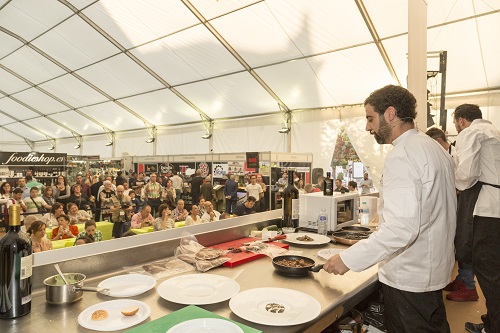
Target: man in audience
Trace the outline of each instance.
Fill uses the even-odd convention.
[[[30,189],[30,197],[24,198],[23,201],[27,207],[26,212],[27,213],[40,213],[36,215],[37,219],[41,219],[42,216],[45,212],[45,210],[50,210],[51,206],[46,203],[43,198],[38,196],[38,191],[39,193],[38,187],[34,187]]]
[[[138,213],[134,214],[131,221],[131,229],[139,229],[145,227],[153,226],[154,220],[153,216],[151,214],[151,208],[149,205],[145,205],[142,210]]]
[[[241,216],[251,214],[256,212],[255,209],[256,198],[252,196],[249,196],[246,201],[242,203],[237,205],[233,212],[234,217],[235,216]]]
[[[265,195],[267,191],[266,185],[263,180],[262,175],[258,174],[257,177],[257,184],[261,186],[262,190],[262,191],[259,195],[260,210],[259,208],[258,211],[263,212],[266,210],[266,206],[265,204],[266,198],[265,200]]]
[[[229,179],[225,182],[224,193],[225,198],[226,202],[226,209],[225,211],[230,214],[231,214],[235,207],[236,207],[237,199],[238,184],[235,180],[235,177],[232,173],[229,177]]]
[[[145,203],[151,207],[152,215],[155,216],[161,203],[162,192],[163,190],[161,185],[157,181],[157,175],[153,173],[150,176],[150,180],[145,186],[144,191]]]
[[[250,176],[250,184],[247,185],[245,191],[246,189],[247,197],[253,196],[252,197],[256,198],[255,209],[256,211],[260,211],[260,204],[259,200],[261,196],[263,193],[262,187],[258,184],[257,183],[257,176],[253,174],[251,175]]]
[[[201,192],[201,187],[203,184],[203,179],[201,176],[201,170],[199,169],[195,171],[195,176],[192,178],[191,183],[191,188],[192,204],[194,205],[198,205]]]
[[[213,204],[210,201],[206,201],[205,203],[205,207],[206,211],[205,212],[202,216],[202,223],[218,221],[220,217],[220,213],[219,212],[214,210],[213,208]]]
[[[22,177],[18,179],[18,186],[17,188],[21,189],[23,191],[22,195],[22,199],[26,198],[30,196],[30,190],[26,185],[26,179],[23,177]]]
[[[81,193],[85,194],[86,195],[90,198],[91,194],[92,196],[91,190],[89,185],[83,182],[83,176],[80,174],[78,174],[75,179],[75,184],[76,184],[80,185],[81,189]]]
[[[180,199],[183,185],[183,180],[177,172],[176,174],[170,177],[170,178],[172,181],[172,187],[174,188],[176,195],[176,201],[178,201]]]
[[[121,185],[117,186],[116,195],[111,196],[112,205],[110,208],[112,215],[111,220],[114,224],[112,234],[114,238],[120,238],[124,232],[129,229],[128,223],[127,225],[124,224],[130,220],[130,215],[133,208],[131,201],[129,196],[124,195],[124,187]]]
[[[366,194],[371,193],[371,189],[373,186],[373,182],[372,180],[368,178],[368,173],[366,172],[365,171],[363,179],[360,181],[360,185],[362,190],[362,194]]]
[[[95,198],[95,205],[96,209],[94,214],[94,218],[96,221],[100,221],[101,212],[100,210],[101,204],[100,199],[98,195],[100,187],[103,185],[104,177],[103,175],[99,175],[98,180],[98,181],[90,186],[91,191],[91,195]]]
[[[345,193],[349,192],[349,190],[343,186],[342,181],[341,179],[335,179],[335,187],[334,192],[340,192]]]
[[[38,196],[42,197],[42,191],[45,185],[33,179],[34,178],[30,175],[28,175],[25,177],[26,181],[26,187],[32,189],[30,188],[37,187],[38,189]]]
[[[188,215],[188,211],[185,209],[184,208],[184,200],[181,199],[177,201],[177,205],[176,207],[172,212],[172,218],[173,218],[175,222],[182,221],[184,221]]]

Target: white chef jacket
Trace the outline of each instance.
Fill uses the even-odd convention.
[[[456,227],[456,199],[452,157],[428,136],[413,129],[404,133],[393,142],[394,148],[388,155],[384,164],[382,186],[383,220],[380,229],[365,240],[359,242],[340,254],[341,258],[348,268],[354,271],[361,271],[379,262],[378,276],[381,282],[397,289],[412,292],[423,292],[443,289],[449,282],[455,261],[454,254],[454,239]]]
[[[455,174],[456,184],[457,190],[464,190],[469,188],[479,181],[491,184],[500,185],[500,130],[496,129],[489,120],[477,119],[472,122],[470,126],[461,131],[458,136],[456,145],[458,158],[458,165]],[[500,189],[487,185],[483,185],[474,209],[474,215],[485,217],[491,217],[500,218]]]

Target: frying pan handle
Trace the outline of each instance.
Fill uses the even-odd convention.
[[[316,273],[323,269],[323,266],[325,265],[321,264],[310,268],[309,270]]]

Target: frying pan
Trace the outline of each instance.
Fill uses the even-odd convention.
[[[341,231],[336,231],[332,233],[334,240],[338,243],[349,245],[352,245],[356,243],[360,240],[363,239],[368,238],[368,237],[370,233],[368,232],[361,232],[349,231],[339,230]]]
[[[359,226],[345,226],[340,229],[343,231],[354,231],[369,232],[371,228]]]
[[[315,261],[307,257],[295,255],[284,255],[278,256],[273,258],[273,265],[276,270],[280,273],[287,275],[294,276],[307,276],[311,272],[319,272],[323,268],[323,264],[315,266]],[[293,267],[285,266],[277,264],[277,262],[284,259],[287,260],[298,260],[302,259],[311,265],[304,267]]]

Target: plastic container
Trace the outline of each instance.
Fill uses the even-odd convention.
[[[369,209],[366,201],[362,201],[360,207],[360,224],[363,226],[368,226],[369,224],[370,218],[369,213]]]
[[[328,216],[325,209],[322,209],[318,217],[318,229],[317,233],[321,235],[325,235],[326,237],[328,230]]]

